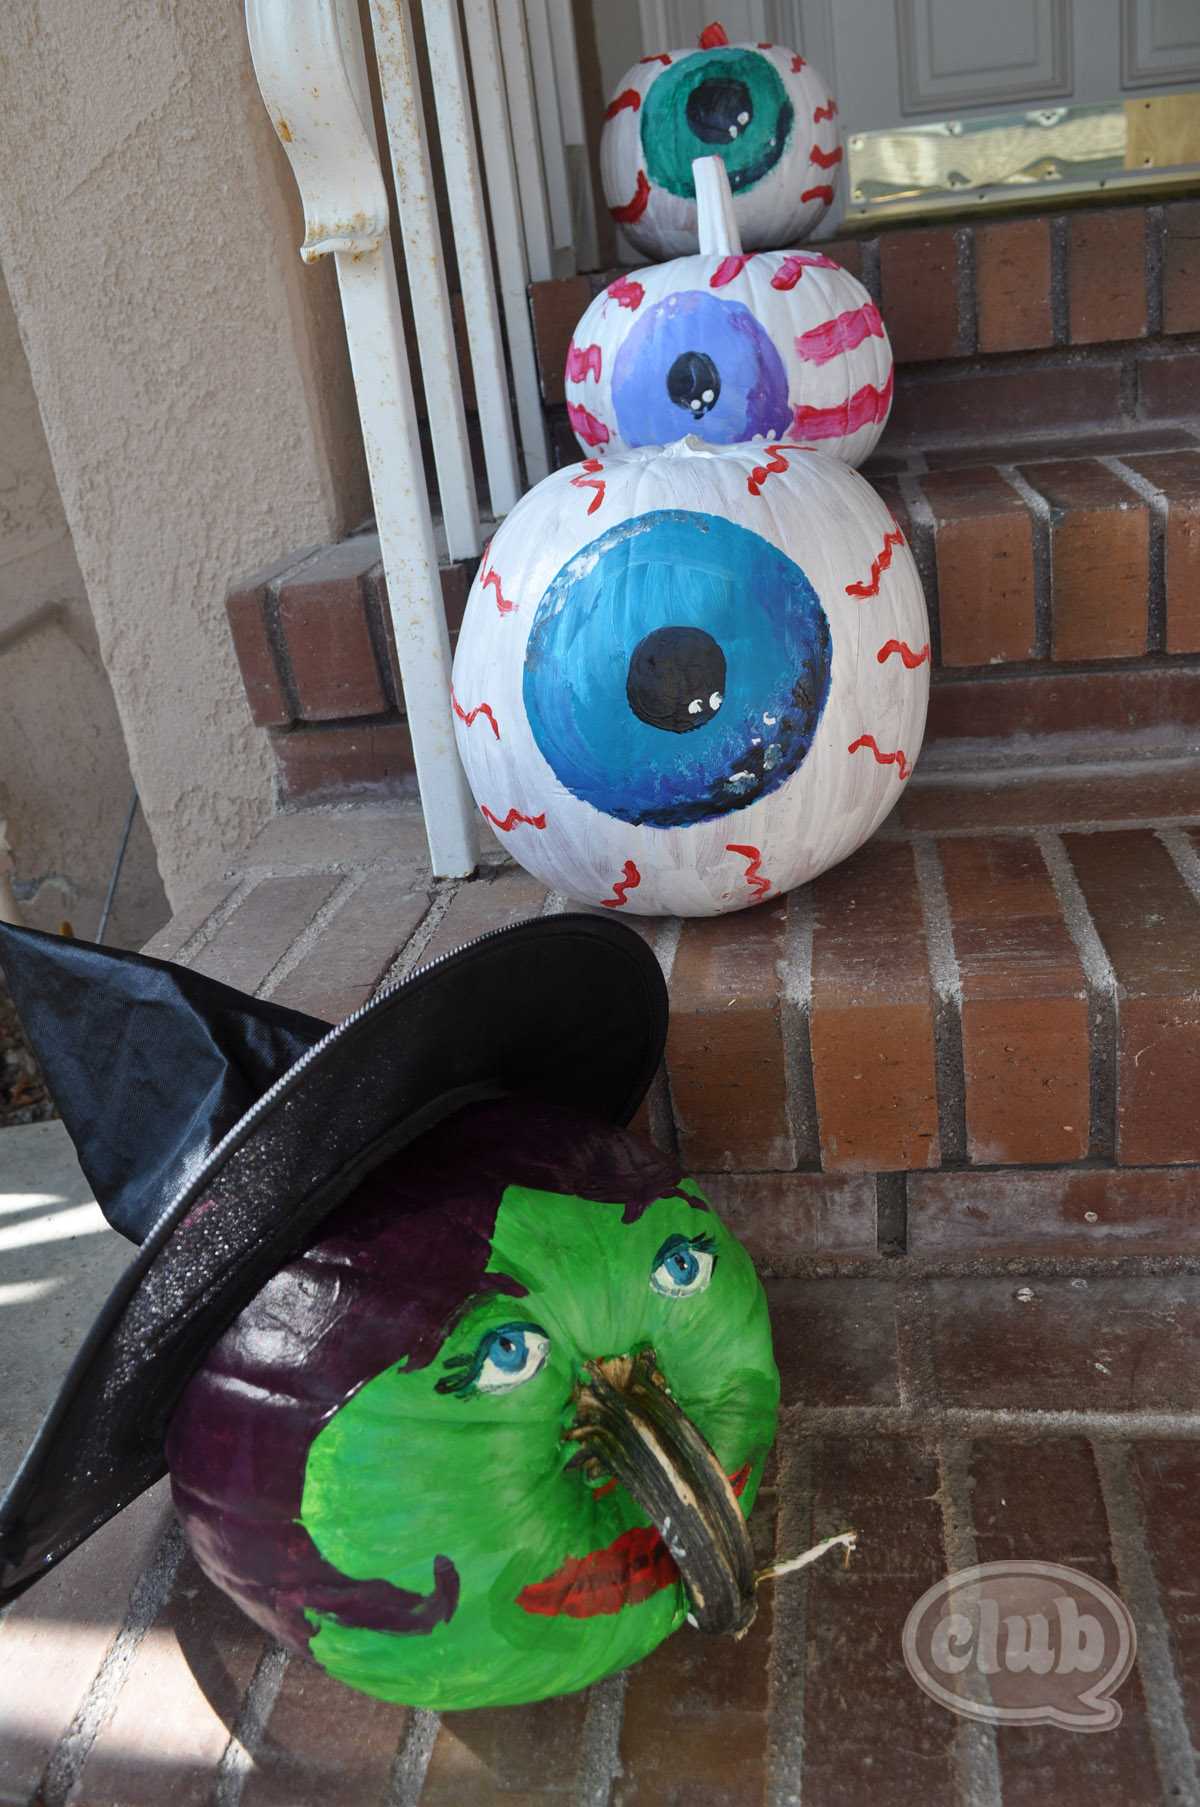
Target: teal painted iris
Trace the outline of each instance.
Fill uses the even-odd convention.
[[[723,158],[733,193],[751,188],[779,162],[793,127],[793,110],[778,70],[770,60],[754,50],[724,47],[692,54],[664,69],[647,91],[641,114],[641,136],[649,180],[680,198],[694,199],[692,159],[718,154]]]
[[[584,548],[551,581],[539,606],[526,650],[522,697],[538,748],[566,789],[603,813],[628,823],[667,827],[722,817],[773,791],[797,770],[807,753],[831,683],[829,622],[803,570],[770,542],[725,518],[669,509],[627,519]]]

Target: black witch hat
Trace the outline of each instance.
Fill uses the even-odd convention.
[[[666,988],[655,958],[637,932],[609,919],[563,914],[492,933],[423,968],[334,1028],[162,961],[0,924],[0,968],[105,1217],[139,1248],[93,1326],[0,1508],[0,1605],[20,1593],[166,1471],[163,1443],[173,1405],[213,1341],[368,1171],[466,1104],[511,1093],[627,1124],[661,1059],[667,1020]]]

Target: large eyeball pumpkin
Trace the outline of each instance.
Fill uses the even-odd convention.
[[[838,141],[836,106],[823,78],[799,55],[783,46],[728,42],[721,26],[713,25],[702,34],[698,51],[676,50],[645,58],[625,75],[608,106],[600,144],[601,179],[610,212],[639,254],[655,261],[696,251],[698,240],[692,160],[720,154],[730,177],[743,244],[750,249],[788,244],[811,234],[831,204],[842,154]]]
[[[632,452],[555,473],[522,499],[490,544],[468,602],[453,669],[458,746],[476,801],[522,865],[573,899],[643,914],[709,915],[735,910],[787,890],[848,855],[874,831],[896,802],[921,745],[928,691],[928,627],[921,584],[902,534],[872,488],[846,465],[789,445],[713,447],[693,437],[666,448]]]
[[[781,439],[814,446],[855,466],[871,454],[884,430],[892,399],[894,360],[880,313],[858,280],[818,251],[743,253],[728,184],[720,158],[697,159],[694,173],[699,209],[700,255],[673,260],[620,278],[597,296],[576,327],[565,365],[569,421],[585,452],[665,444],[689,432],[712,443]]]

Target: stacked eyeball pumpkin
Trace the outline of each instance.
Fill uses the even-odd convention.
[[[740,244],[731,197],[720,158],[696,160],[695,183],[700,208],[700,253],[624,275],[595,298],[575,329],[565,365],[568,417],[584,452],[666,444],[690,432],[714,444],[764,438],[814,446],[855,466],[871,454],[884,430],[892,399],[894,359],[879,311],[857,279],[818,251],[744,253]]]
[[[665,448],[630,452],[555,473],[523,498],[492,540],[469,599],[453,671],[458,745],[476,801],[515,857],[540,879],[574,899],[636,914],[710,915],[738,909],[791,889],[854,851],[895,806],[920,746],[928,693],[928,627],[921,584],[903,536],[875,491],[844,463],[789,445],[712,446],[692,436]]]
[[[691,167],[694,158],[720,154],[728,171],[743,242],[749,249],[786,244],[811,234],[832,202],[841,158],[834,101],[823,78],[798,54],[782,46],[744,43],[730,45],[722,28],[713,24],[701,36],[699,50],[677,50],[647,57],[626,74],[608,107],[600,144],[601,178],[610,212],[639,254],[654,260],[685,254],[697,248],[697,214]]]

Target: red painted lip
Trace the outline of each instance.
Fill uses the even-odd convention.
[[[550,1577],[522,1588],[516,1598],[518,1606],[532,1614],[581,1618],[615,1614],[628,1605],[637,1604],[679,1581],[679,1571],[656,1527],[632,1527],[603,1550],[581,1557],[569,1557]],[[728,1479],[739,1498],[751,1474],[749,1461]]]

